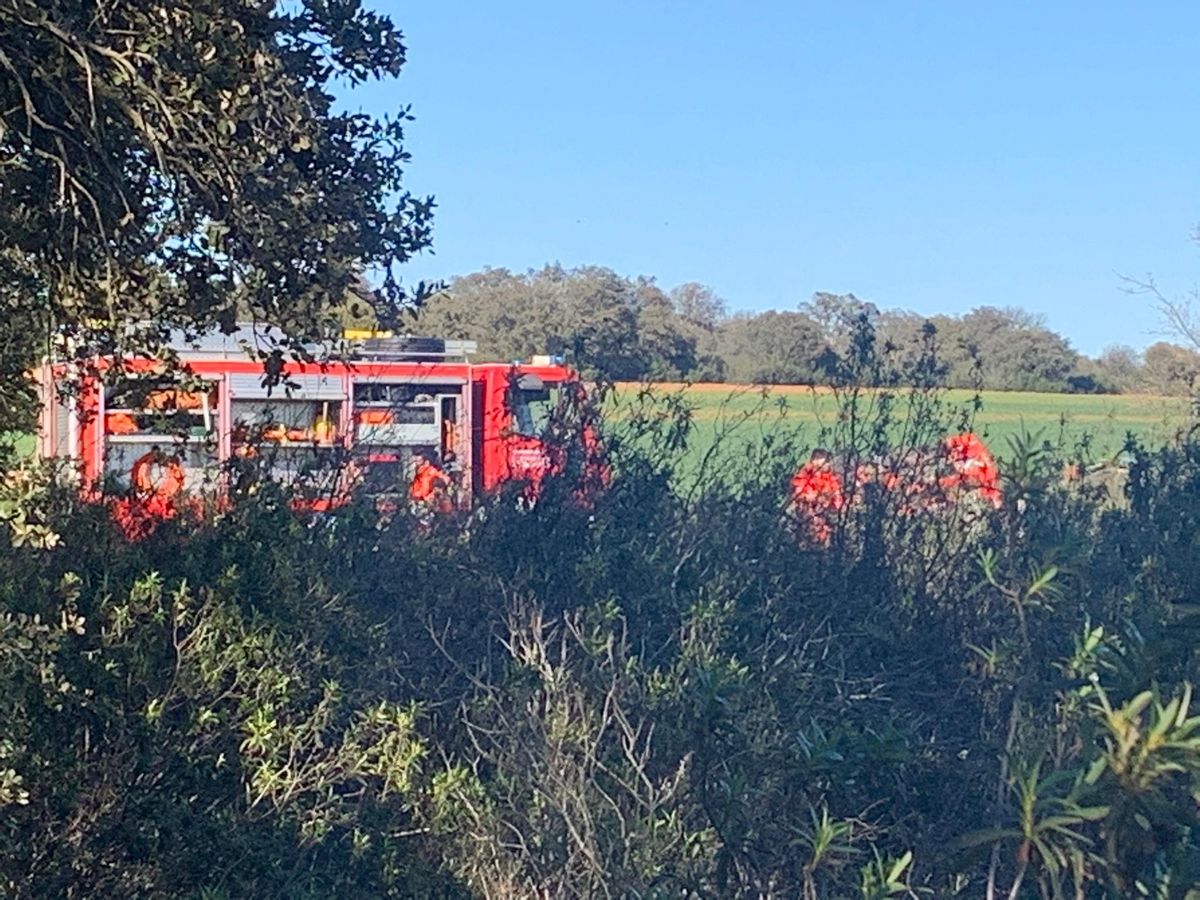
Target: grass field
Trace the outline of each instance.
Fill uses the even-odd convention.
[[[1009,438],[1027,432],[1070,452],[1086,441],[1091,459],[1100,460],[1118,454],[1130,434],[1148,447],[1165,443],[1188,424],[1188,402],[1185,398],[1138,395],[1078,395],[990,391],[980,395],[982,406],[974,416],[974,426],[1000,458],[1007,454]],[[796,386],[758,387],[721,384],[678,385],[662,384],[654,389],[664,394],[679,393],[692,410],[696,436],[688,456],[701,455],[717,435],[732,428],[728,440],[752,440],[766,431],[795,433],[799,443],[820,443],[822,429],[837,419],[837,399],[827,390]],[[947,391],[944,398],[951,409],[970,409],[976,395],[969,391]],[[635,384],[619,384],[614,405],[618,412],[642,386]]]
[[[1147,446],[1162,445],[1188,424],[1188,403],[1187,399],[1141,395],[1076,395],[993,391],[981,394],[982,406],[975,416],[975,430],[983,436],[998,457],[1006,455],[1009,438],[1026,431],[1070,452],[1087,438],[1092,459],[1099,460],[1117,454],[1130,434]],[[739,441],[753,441],[768,432],[792,434],[800,447],[820,443],[822,429],[837,419],[837,399],[827,390],[791,386],[763,387],[716,384],[681,385],[660,383],[653,388],[657,395],[680,394],[691,409],[695,430],[687,456],[697,460],[720,434],[728,432],[726,439],[734,448]],[[622,419],[622,409],[643,386],[632,383],[619,385],[610,415]],[[970,408],[975,395],[968,391],[948,391],[945,396],[949,408]],[[23,455],[34,452],[33,436],[19,435],[16,446]]]

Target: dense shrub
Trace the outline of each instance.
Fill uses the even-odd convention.
[[[787,478],[814,439],[843,459],[868,458],[900,440],[915,448],[968,421],[931,386],[891,397],[846,386],[827,434],[744,441],[681,476],[690,430],[677,398],[640,397],[605,437],[617,477],[597,503],[580,503],[567,477],[550,483],[532,510],[511,491],[475,512],[424,523],[402,514],[384,522],[365,504],[310,521],[295,517],[282,490],[265,483],[199,524],[168,523],[137,544],[125,539],[104,512],[36,479],[10,484],[0,576],[0,881],[15,896],[748,896],[1068,896],[1183,896],[1197,878],[1196,802],[1200,725],[1186,710],[1195,657],[1200,444],[1136,453],[1122,502],[1059,481],[1061,463],[1048,448],[1021,443],[1008,450],[1004,506],[993,514],[959,506],[907,516],[877,494],[845,507],[827,547],[808,546],[785,510]],[[849,366],[871,364],[868,344],[850,352]]]

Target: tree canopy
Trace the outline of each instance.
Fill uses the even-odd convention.
[[[29,357],[53,335],[70,337],[87,349],[158,345],[166,330],[229,326],[240,316],[271,322],[297,342],[320,335],[360,273],[370,271],[379,282],[376,314],[388,319],[425,292],[423,284],[406,291],[397,268],[429,243],[433,200],[412,195],[404,185],[406,107],[383,119],[335,110],[332,87],[397,76],[406,58],[402,35],[387,17],[364,9],[357,0],[306,0],[280,5],[252,0],[0,0],[0,307],[5,335],[24,349],[4,356],[1,393],[18,392]]]
[[[521,274],[504,269],[488,269],[451,279],[447,290],[432,297],[419,314],[415,327],[424,333],[477,340],[482,359],[511,360],[541,353],[562,353],[579,366],[613,379],[681,379],[743,383],[821,384],[831,377],[827,362],[847,352],[853,335],[865,326],[873,333],[894,383],[911,377],[931,341],[938,347],[938,381],[950,387],[1053,392],[1151,392],[1177,394],[1191,390],[1195,350],[1170,344],[1155,345],[1143,356],[1125,347],[1089,360],[1038,316],[1017,307],[977,307],[962,315],[931,315],[881,307],[848,293],[818,292],[792,308],[730,314],[728,302],[710,287],[690,281],[665,292],[651,277],[626,277],[600,265],[567,269],[554,264]]]
[[[576,363],[617,379],[636,379],[646,376],[669,378],[689,374],[696,366],[696,340],[675,312],[669,299],[651,280],[622,278],[610,269],[594,266],[571,269],[553,265],[519,275],[504,269],[489,269],[452,280],[447,291],[432,297],[419,315],[419,327],[427,334],[475,339],[484,358],[510,360],[548,353],[568,355]]]

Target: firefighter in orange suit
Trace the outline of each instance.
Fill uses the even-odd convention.
[[[794,475],[791,482],[793,508],[806,528],[808,537],[816,544],[827,545],[832,537],[832,518],[844,508],[846,501],[840,475],[835,469],[828,451],[819,448],[814,450],[810,459]]]
[[[409,499],[414,508],[431,510],[448,511],[452,506],[448,492],[451,484],[448,475],[439,467],[424,456],[417,456],[414,474],[409,490]]]

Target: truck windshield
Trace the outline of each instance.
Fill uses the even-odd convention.
[[[509,393],[513,417],[512,425],[514,432],[522,436],[539,438],[543,436],[548,426],[551,414],[556,402],[557,387],[545,385],[537,387],[524,387],[517,385]]]

